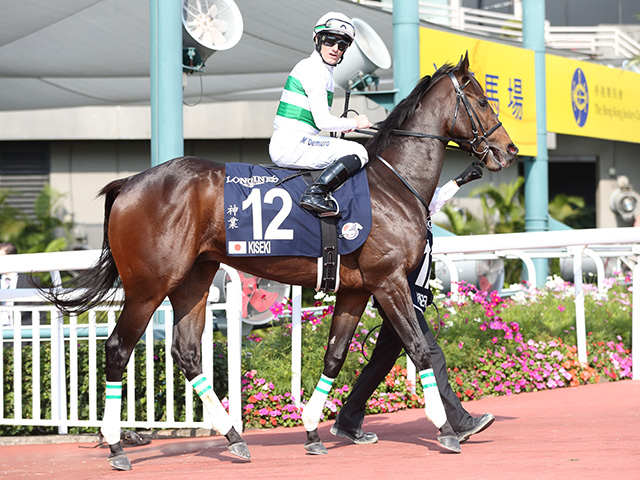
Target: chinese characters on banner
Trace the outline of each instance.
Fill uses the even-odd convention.
[[[484,89],[489,102],[522,154],[533,156],[537,155],[536,138],[535,78],[534,52],[511,46],[450,33],[421,28],[420,36],[421,42],[421,75],[431,74],[439,67],[446,63],[455,65],[468,51],[471,71]]]
[[[640,91],[640,74],[587,62],[546,54],[545,59],[546,81],[546,106],[547,132],[640,143],[640,96],[636,92]],[[446,63],[455,65],[468,52],[471,70],[484,89],[486,96],[522,155],[537,156],[535,69],[534,51],[519,47],[421,27],[420,32],[420,63],[421,75],[431,74],[439,67]]]

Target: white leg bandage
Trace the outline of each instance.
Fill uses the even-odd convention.
[[[200,374],[190,382],[192,386],[202,401],[205,408],[210,416],[213,428],[221,434],[225,435],[230,431],[233,426],[230,417],[222,405],[214,391],[210,383],[204,375]]]
[[[304,406],[302,418],[306,431],[314,431],[318,426],[324,405],[333,383],[334,379],[322,375],[308,403]]]
[[[106,442],[110,445],[114,445],[120,441],[120,422],[122,395],[122,382],[106,382],[106,393],[105,408],[101,432]]]
[[[434,374],[433,369],[427,369],[419,372],[424,393],[425,403],[425,413],[427,417],[437,428],[441,428],[447,421],[445,410],[438,389]]]

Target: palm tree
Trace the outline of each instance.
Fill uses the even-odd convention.
[[[470,191],[470,196],[480,195],[483,209],[484,222],[488,233],[501,233],[524,232],[524,219],[523,196],[520,189],[524,183],[524,177],[518,177],[514,182],[501,184],[497,187],[491,184],[484,184]]]

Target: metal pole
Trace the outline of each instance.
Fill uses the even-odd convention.
[[[418,0],[402,0],[394,3],[393,8],[394,59],[393,63],[395,88],[399,91],[395,92],[394,101],[396,105],[410,93],[420,78],[419,26],[419,15]]]
[[[182,156],[184,152],[183,141],[183,115],[182,70],[182,45],[181,0],[150,0],[150,49],[151,53],[150,64],[151,96],[150,100],[151,108],[151,165],[155,166],[178,156]]]
[[[546,119],[546,89],[545,36],[544,28],[545,18],[545,0],[523,0],[523,47],[534,51],[537,130],[537,157],[525,157],[524,167],[525,173],[525,232],[548,231],[548,161]],[[545,284],[548,271],[548,259],[534,259],[538,287]]]

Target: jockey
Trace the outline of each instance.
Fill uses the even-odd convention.
[[[330,113],[334,90],[333,69],[341,61],[344,53],[354,40],[355,29],[351,20],[343,14],[330,11],[319,19],[314,29],[313,35],[315,50],[310,56],[300,61],[292,70],[286,82],[274,121],[274,132],[270,140],[269,153],[274,164],[283,167],[301,169],[325,169],[319,177],[300,198],[300,205],[307,210],[318,212],[322,216],[338,215],[339,208],[331,193],[368,162],[367,150],[359,143],[338,138],[319,135],[321,130],[332,132],[348,132],[358,128],[368,128],[372,125],[366,115],[358,115],[353,118],[339,118]]]

